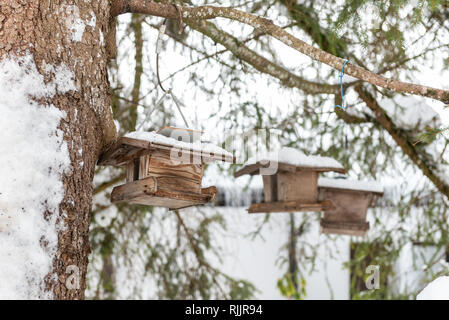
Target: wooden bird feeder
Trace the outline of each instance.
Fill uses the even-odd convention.
[[[277,159],[266,159],[258,161],[252,164],[247,164],[233,175],[237,177],[247,174],[254,175],[262,174],[264,189],[264,203],[253,203],[248,210],[249,213],[288,212],[307,211],[321,211],[331,205],[330,201],[325,200],[319,201],[318,196],[318,174],[321,172],[332,171],[344,173],[345,169],[335,160],[327,157],[307,156],[295,149],[289,148],[282,148]],[[277,165],[277,169],[275,173],[270,175],[264,175],[261,169],[264,168],[272,167]]]
[[[204,169],[204,164],[212,161],[235,162],[234,157],[222,149],[209,144],[203,144],[197,143],[195,136],[199,136],[201,132],[197,131],[170,127],[165,127],[157,132],[135,132],[121,138],[101,156],[98,165],[124,166],[126,170],[126,183],[114,188],[111,194],[111,202],[126,202],[145,205],[165,207],[173,210],[207,203],[213,201],[217,192],[215,187],[202,188],[202,180]],[[175,136],[184,137],[183,141],[179,141]]]
[[[375,182],[367,182],[343,179],[338,179],[320,178],[318,181],[319,199],[331,200],[333,206],[324,209],[324,215],[321,221],[321,232],[329,234],[341,234],[359,236],[363,236],[369,229],[369,222],[365,221],[368,207],[374,206],[378,197],[383,196],[383,187],[379,184]]]

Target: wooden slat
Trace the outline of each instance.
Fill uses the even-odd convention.
[[[174,192],[182,192],[197,193],[195,194],[201,193],[201,179],[200,181],[187,178],[172,176],[168,176],[150,174],[157,179],[158,186],[158,190],[161,190],[169,192],[173,191]]]
[[[358,223],[338,222],[330,222],[325,220],[321,220],[320,227],[321,225],[321,233],[330,234],[352,235],[353,236],[364,236],[369,229],[369,223],[367,222]]]
[[[97,164],[100,165],[109,165],[118,166],[123,165],[134,157],[137,156],[141,156],[157,150],[161,150],[170,151],[174,149],[174,147],[170,145],[166,145],[158,143],[153,143],[143,140],[125,137],[123,137],[118,139],[116,143],[100,156],[100,158]],[[204,162],[218,161],[225,162],[235,163],[235,157],[230,157],[223,154],[210,154],[190,149],[181,149],[182,152],[187,152],[191,158],[195,157]]]
[[[134,175],[134,163],[132,162],[130,162],[126,164],[126,182],[128,183],[134,181],[133,177]]]
[[[323,217],[321,220],[321,229],[323,233],[342,234],[361,236],[365,234],[369,227],[368,223],[366,221],[366,216],[368,207],[372,200],[373,194],[369,192],[332,188],[319,188],[319,199],[329,199],[334,205],[334,206],[325,210]]]
[[[149,176],[149,165],[150,159],[149,155],[145,155],[140,157],[139,168],[139,179],[141,179],[145,178]]]
[[[247,165],[242,168],[234,173],[234,177],[236,178],[246,174],[252,175],[259,174],[259,169],[263,166],[259,163],[254,164],[248,165]]]
[[[175,176],[187,178],[197,182],[201,184],[201,180],[203,176],[203,168],[204,168],[202,164],[176,164],[175,162],[168,160],[159,160],[153,157],[149,159],[148,173],[153,175],[168,176]]]
[[[317,190],[318,173],[314,171],[299,171],[297,172],[281,172],[277,174],[277,192],[278,190],[277,199],[280,201],[296,201],[302,203],[316,203],[318,200],[318,188]]]
[[[99,161],[98,159],[97,165],[117,165],[117,159],[124,155],[128,153],[129,150],[134,149],[132,146],[128,146],[119,144],[116,144],[113,146],[100,156]]]
[[[144,195],[142,196],[136,197],[128,201],[129,203],[143,205],[159,207],[169,208],[170,210],[183,208],[202,204],[206,202],[194,202],[190,200],[173,199],[157,196]]]
[[[133,147],[128,153],[124,154],[121,156],[116,158],[116,162],[112,165],[117,166],[123,166],[137,158],[141,157],[150,153],[151,152],[147,149],[141,149],[135,148]]]
[[[119,140],[121,143],[122,144],[131,146],[142,149],[146,149],[149,147],[150,143],[150,142],[144,140],[126,137],[121,137]]]
[[[384,192],[380,192],[365,190],[356,190],[347,188],[335,187],[319,186],[317,187],[321,190],[333,190],[336,192],[340,192],[338,191],[351,193],[358,194],[372,194],[373,196],[380,197],[384,195]]]
[[[116,143],[100,156],[99,160],[97,165],[107,165],[118,166],[125,165],[129,161],[136,157],[141,156],[149,152],[148,148],[149,144],[148,142],[144,142],[141,140],[123,137],[121,137]]]
[[[155,178],[150,177],[145,179],[140,180],[127,183],[123,185],[118,186],[114,188],[111,194],[111,202],[118,202],[127,201],[136,197],[147,194],[154,194],[157,190],[157,182]]]
[[[263,178],[264,192],[264,198],[265,202],[274,202],[278,200],[277,176],[278,175],[263,175],[262,178]]]
[[[174,191],[171,187],[167,190],[165,183],[160,178],[151,177],[125,184],[114,188],[111,195],[111,202],[126,202],[145,205],[158,206],[175,209],[204,204],[214,200],[217,192],[216,187],[212,187],[201,189],[199,193],[184,191]]]
[[[201,194],[205,196],[210,198],[210,202],[214,201],[218,192],[217,188],[214,186],[209,186],[211,187],[202,188],[201,190]]]
[[[300,171],[307,171],[326,172],[335,172],[344,174],[347,172],[346,169],[342,168],[324,167],[299,167],[300,169]]]
[[[160,150],[156,150],[149,159],[149,163],[147,175],[157,177],[161,183],[166,183],[166,190],[175,190],[188,191],[200,193],[204,168],[204,164],[186,164],[171,160],[167,152]]]
[[[331,171],[341,173],[343,174],[346,173],[346,169],[342,168],[326,167],[311,167],[297,166],[289,164],[283,163],[278,163],[279,172],[280,171],[293,172],[297,171],[306,172],[312,171],[317,172],[327,172]]]
[[[258,203],[252,204],[248,210],[249,213],[259,213],[282,212],[316,212],[324,210],[325,208],[332,207],[332,203],[329,201],[324,201],[316,203],[302,203],[295,201],[277,201],[279,202],[274,202]]]
[[[278,168],[278,172],[295,172],[299,170],[300,168],[294,165],[283,163],[277,163]]]
[[[298,166],[286,163],[278,162],[277,165],[278,170],[275,172],[292,172],[303,171],[308,172],[306,171],[325,172],[332,171],[342,173],[346,173],[346,169],[342,168],[322,167],[308,167]],[[234,177],[238,177],[247,174],[252,175],[259,174],[260,168],[266,168],[270,166],[270,163],[266,163],[262,164],[261,162],[256,162],[256,164],[246,165],[239,170],[235,172]],[[271,164],[273,167],[273,160]]]
[[[364,223],[366,220],[366,215],[369,204],[370,204],[372,195],[369,193],[357,192],[353,192],[337,189],[327,189],[323,190],[320,190],[320,194],[319,198],[329,200],[335,205],[331,208],[325,210],[324,217],[323,219],[329,222],[360,223]]]
[[[212,154],[191,149],[187,149],[183,148],[182,149],[176,148],[170,145],[166,145],[159,143],[151,143],[150,149],[156,149],[172,151],[174,148],[174,150],[178,150],[182,152],[188,152],[191,158],[195,157],[198,159],[200,159],[204,162],[219,161],[233,163],[237,162],[235,157],[230,157],[223,154]]]

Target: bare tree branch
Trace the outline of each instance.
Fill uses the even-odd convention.
[[[270,61],[249,48],[236,38],[224,31],[219,29],[212,23],[204,21],[191,21],[193,20],[187,22],[188,25],[195,30],[209,37],[216,42],[221,44],[238,58],[248,63],[258,71],[269,75],[280,80],[283,85],[287,87],[295,87],[307,93],[314,94],[320,93],[333,94],[339,91],[340,85],[332,85],[309,81],[294,74],[277,64]]]
[[[196,7],[177,6],[166,4],[156,3],[152,1],[142,0],[118,0],[114,2],[111,11],[111,15],[115,16],[126,13],[138,13],[174,19],[179,19],[179,11],[181,11],[184,21],[213,19],[219,17],[225,18],[241,22],[251,26],[258,31],[268,34],[294,49],[310,57],[315,60],[326,64],[338,70],[340,70],[345,60],[313,46],[295,37],[280,27],[274,24],[271,20],[241,11],[231,7],[202,6]],[[345,73],[351,76],[389,90],[417,95],[435,99],[447,104],[449,104],[449,91],[410,83],[403,82],[381,76],[358,66],[348,63],[345,68]]]

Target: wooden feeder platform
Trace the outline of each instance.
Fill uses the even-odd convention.
[[[277,168],[276,173],[271,175],[262,175],[264,187],[264,203],[253,203],[248,210],[249,213],[293,212],[318,212],[331,207],[332,203],[326,199],[322,200],[318,200],[318,175],[320,172],[333,171],[343,173],[347,171],[340,166],[315,166],[295,165],[283,162],[276,162]],[[261,174],[261,169],[271,167],[274,161],[262,160],[253,164],[246,165],[241,169],[235,172],[234,176],[237,177],[247,174],[252,175],[257,175]]]
[[[122,166],[126,168],[126,183],[114,188],[111,194],[111,202],[126,202],[145,205],[165,207],[171,210],[204,204],[214,200],[217,192],[215,187],[202,188],[202,179],[204,171],[204,164],[212,161],[235,162],[235,158],[225,153],[215,153],[205,152],[200,149],[194,149],[192,144],[184,144],[180,149],[175,140],[173,144],[161,142],[171,140],[151,141],[127,137],[122,137],[99,158],[98,165]]]
[[[216,187],[201,188],[200,193],[191,192],[188,190],[183,189],[183,184],[179,185],[179,179],[172,179],[169,177],[151,177],[127,183],[123,185],[115,187],[111,194],[111,202],[126,202],[151,206],[167,207],[171,210],[184,208],[192,206],[205,204],[214,200],[217,192]]]
[[[332,207],[332,202],[326,200],[315,203],[307,204],[300,201],[279,201],[273,202],[255,203],[250,206],[247,213],[260,213],[283,212],[318,212],[323,210],[323,209]]]
[[[321,178],[318,183],[319,195],[319,199],[325,199],[331,201],[334,206],[324,209],[324,214],[321,220],[321,232],[329,234],[340,234],[358,236],[364,236],[369,229],[369,224],[366,220],[367,209],[375,204],[376,200],[383,195],[383,188],[378,185],[370,185],[364,182],[341,179],[333,179]]]

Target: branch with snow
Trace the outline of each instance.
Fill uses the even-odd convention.
[[[116,16],[126,13],[138,13],[174,19],[179,19],[181,11],[183,20],[206,20],[220,17],[241,22],[251,26],[260,32],[268,34],[292,48],[306,55],[315,60],[326,64],[339,71],[343,65],[345,60],[313,46],[295,37],[268,19],[251,14],[229,7],[204,6],[192,7],[179,6],[157,3],[152,1],[140,0],[119,0],[115,1],[111,9],[111,16]],[[415,84],[398,81],[390,78],[387,78],[350,63],[346,63],[345,70],[346,74],[380,87],[398,92],[413,94],[435,99],[447,104],[449,104],[449,91]]]
[[[399,120],[397,125],[392,117],[394,115],[394,111],[390,110],[386,111],[381,107],[373,95],[362,85],[357,85],[355,89],[359,96],[373,112],[379,124],[387,131],[402,150],[410,159],[423,173],[436,186],[439,191],[447,197],[449,197],[449,184],[447,183],[445,175],[440,173],[438,169],[438,165],[435,161],[424,154],[414,147],[410,137],[405,129],[398,126],[406,124],[400,122]],[[411,125],[422,125],[419,119],[413,118],[415,122]],[[435,112],[429,113],[429,119],[423,119],[426,121],[432,121],[434,113]]]

